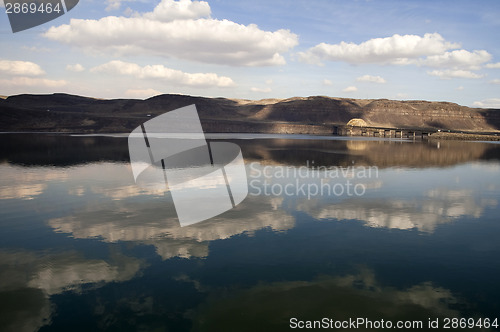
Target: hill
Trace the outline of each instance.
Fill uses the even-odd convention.
[[[0,131],[37,131],[91,133],[129,132],[142,123],[153,117],[174,109],[192,104],[196,104],[205,132],[303,133],[316,134],[331,134],[333,125],[344,125],[354,118],[362,119],[370,126],[393,128],[427,128],[482,133],[500,131],[500,110],[471,108],[448,102],[408,101],[399,101],[383,99],[353,99],[318,96],[283,99],[246,100],[198,97],[182,95],[161,95],[144,100],[134,99],[117,99],[105,100],[65,94],[37,95],[23,94],[0,99]]]

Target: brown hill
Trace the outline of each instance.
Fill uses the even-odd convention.
[[[209,98],[180,95],[161,95],[144,100],[132,99],[120,99],[106,100],[63,94],[41,95],[29,95],[25,94],[0,99],[0,131],[39,131],[88,133],[97,132],[129,132],[148,119],[174,109],[192,104],[196,105],[205,130],[209,132],[247,132],[331,134],[333,125],[344,124],[354,118],[362,119],[370,126],[378,126],[392,128],[429,128],[473,132],[496,132],[500,130],[500,110],[486,109],[476,109],[445,102],[377,100],[365,100],[327,97],[321,96],[280,99],[268,99],[256,101],[219,98]]]

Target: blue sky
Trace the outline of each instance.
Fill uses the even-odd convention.
[[[219,0],[214,1],[168,0],[80,0],[79,4],[64,16],[38,27],[12,34],[6,13],[0,15],[1,46],[0,65],[0,95],[64,92],[102,98],[145,98],[162,93],[176,93],[205,96],[253,99],[319,95],[354,98],[418,99],[448,101],[475,107],[500,107],[500,0],[478,1],[310,1],[260,1]]]

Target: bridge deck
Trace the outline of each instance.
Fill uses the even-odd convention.
[[[340,125],[333,128],[333,134],[341,136],[363,136],[386,137],[392,137],[401,138],[405,137],[410,138],[423,138],[427,137],[433,133],[438,131],[434,129],[410,128],[397,128],[377,127],[365,126],[367,127],[362,127],[346,125]]]

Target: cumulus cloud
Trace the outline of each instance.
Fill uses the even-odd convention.
[[[305,62],[322,65],[321,61],[341,61],[353,64],[369,63],[374,64],[386,64],[405,66],[410,65],[423,66],[440,69],[427,73],[444,78],[479,78],[484,76],[470,71],[481,69],[483,66],[487,68],[500,68],[500,63],[484,65],[492,59],[492,55],[485,50],[476,50],[470,51],[463,49],[458,49],[460,44],[447,41],[438,33],[428,33],[423,36],[413,35],[402,35],[396,34],[390,37],[371,39],[358,44],[343,42],[336,44],[321,43],[304,52],[299,53],[299,59]]]
[[[10,86],[17,86],[34,87],[32,86],[45,87],[54,88],[61,87],[67,85],[67,82],[64,80],[54,80],[41,78],[23,77],[15,77],[10,79],[1,79],[0,82],[1,85]]]
[[[437,67],[460,68],[467,68],[472,70],[476,70],[480,69],[483,64],[491,60],[492,57],[491,54],[484,50],[475,50],[471,52],[461,49],[443,53],[444,54],[428,56],[422,63],[423,64],[430,67]]]
[[[32,62],[26,61],[0,60],[0,74],[2,78],[0,80],[0,85],[7,87],[36,87],[57,88],[67,85],[66,80],[55,80],[38,77],[46,74],[45,71],[37,64]]]
[[[227,20],[213,19],[209,17],[211,7],[205,2],[186,0],[176,1],[164,0],[151,12],[133,17],[122,17],[110,16],[95,20],[72,19],[69,24],[52,27],[44,34],[46,38],[95,52],[109,52],[119,55],[152,55],[177,58],[207,63],[241,66],[263,66],[282,65],[286,63],[283,54],[298,44],[298,36],[288,30],[266,31],[253,24],[243,25]]]
[[[147,98],[161,94],[161,92],[154,89],[148,88],[150,89],[128,89],[125,94],[129,97],[134,98]]]
[[[353,86],[349,86],[345,88],[341,91],[344,92],[348,93],[351,92],[356,92],[358,90],[357,87]]]
[[[494,63],[486,64],[485,67],[488,68],[492,69],[496,69],[500,68],[500,62],[496,62],[498,63]]]
[[[181,1],[167,0],[162,0],[155,8],[152,12],[144,14],[144,18],[166,22],[182,19],[195,19],[210,16],[211,12],[210,6],[207,2],[203,1],[179,0]]]
[[[331,80],[325,79],[322,81],[323,85],[328,86],[332,86],[333,84],[333,82]]]
[[[45,73],[39,65],[35,63],[26,61],[0,60],[0,73],[5,74],[12,75],[35,76],[39,76],[45,74]]]
[[[428,71],[427,73],[432,76],[436,76],[442,79],[463,78],[474,79],[478,79],[484,77],[484,75],[481,75],[468,70],[464,70],[458,69],[456,70],[450,69],[446,70],[438,70]]]
[[[443,37],[437,33],[427,33],[423,37],[416,35],[402,35],[396,34],[390,37],[382,38],[374,38],[359,44],[343,42],[336,44],[321,43],[304,52],[299,53],[299,57],[303,61],[311,63],[317,63],[322,60],[337,61],[343,61],[356,64],[363,63],[391,63],[405,60],[406,59],[416,59],[423,56],[437,55],[442,54],[447,50],[460,47],[459,44],[445,41]]]
[[[489,99],[486,99],[481,101],[477,101],[473,103],[473,106],[483,108],[495,108],[500,109],[500,98],[493,98]]]
[[[169,68],[162,65],[149,65],[142,67],[137,64],[118,60],[114,60],[91,69],[92,72],[98,72],[102,73],[126,75],[141,79],[158,79],[167,81],[172,83],[185,85],[188,86],[203,86],[230,87],[236,85],[230,77],[220,76],[214,73],[185,73],[181,71]]]
[[[364,82],[377,83],[381,84],[386,83],[386,80],[383,78],[379,76],[364,75],[362,76],[357,78],[356,80],[359,82]]]
[[[85,68],[80,64],[79,63],[72,65],[68,65],[66,66],[66,70],[74,72],[81,72],[85,70]]]

